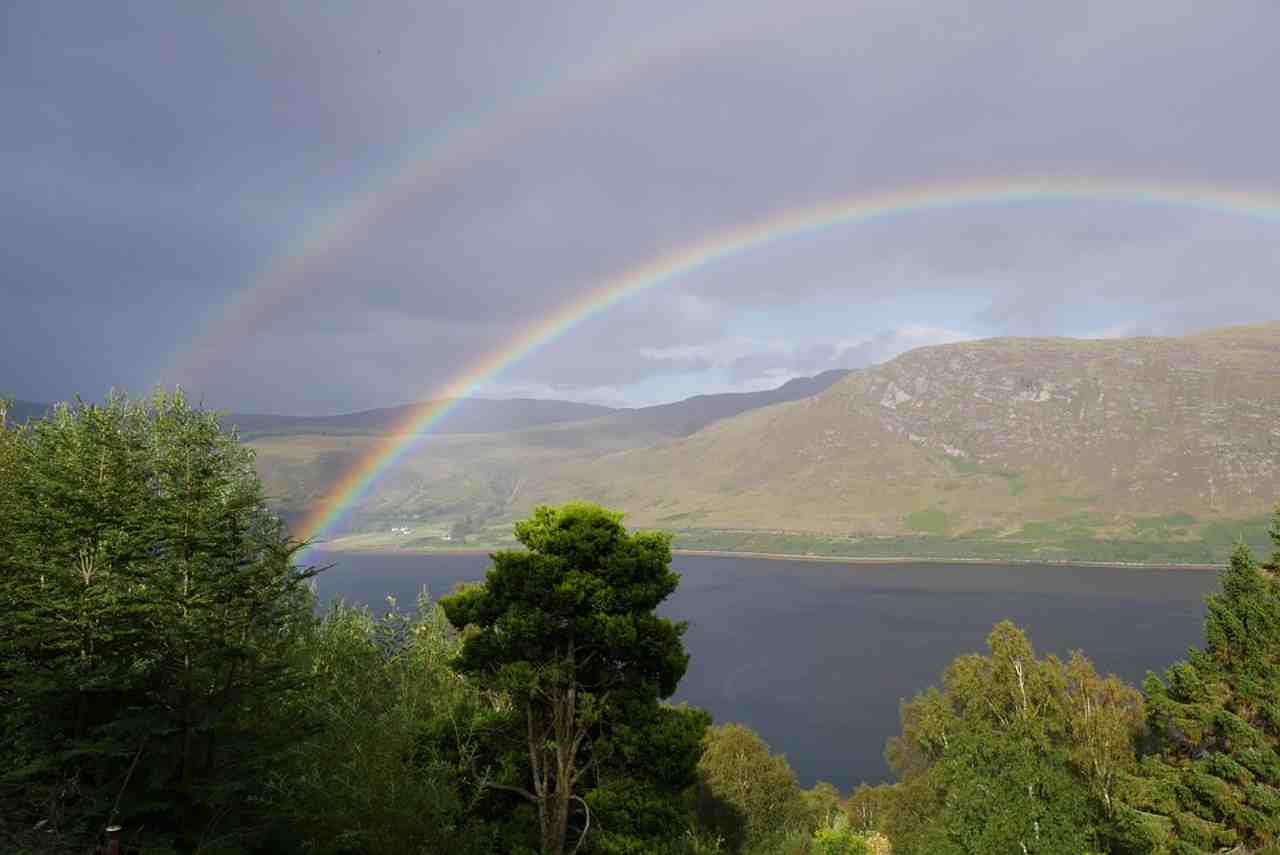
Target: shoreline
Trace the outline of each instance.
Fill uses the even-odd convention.
[[[741,558],[780,561],[800,561],[851,564],[964,564],[992,566],[1024,565],[1031,566],[1100,567],[1125,569],[1190,570],[1197,571],[1220,570],[1224,564],[1184,563],[1156,563],[1090,560],[1009,558],[1005,559],[927,556],[856,556],[721,550],[691,549],[673,548],[671,554],[708,557]],[[487,555],[496,550],[514,548],[510,546],[426,547],[404,548],[386,545],[342,545],[342,538],[327,544],[317,544],[307,551],[339,553],[379,553],[413,555]]]

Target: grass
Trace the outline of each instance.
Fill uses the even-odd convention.
[[[911,513],[906,516],[905,523],[910,530],[927,534],[942,536],[948,532],[948,519],[946,513],[940,509],[932,508]]]
[[[1040,562],[1082,562],[1111,564],[1188,565],[1221,565],[1237,542],[1247,544],[1258,558],[1270,557],[1273,548],[1268,533],[1271,516],[1199,523],[1189,514],[1179,513],[1143,518],[1138,522],[1113,519],[1103,514],[1080,511],[1054,519],[1025,522],[1013,533],[990,527],[952,534],[954,523],[942,509],[930,508],[906,514],[905,522],[912,532],[895,536],[846,535],[757,529],[695,528],[699,513],[676,514],[652,527],[672,531],[676,549],[823,557]],[[346,548],[447,550],[462,548],[506,548],[513,545],[509,524],[490,520],[476,526],[468,537],[451,541],[423,536],[428,526],[419,521],[410,537],[387,534],[387,526],[410,523],[404,516],[368,514],[348,520]]]
[[[1139,540],[1064,539],[1053,541],[1029,540],[1017,535],[1010,538],[975,538],[968,536],[949,538],[927,535],[907,535],[888,538],[861,538],[805,534],[794,532],[689,530],[676,532],[675,548],[680,549],[704,549],[722,552],[753,552],[783,555],[828,555],[845,558],[890,558],[957,559],[961,561],[1084,562],[1126,564],[1220,564],[1225,562],[1230,546],[1205,539],[1183,543],[1155,543]],[[1271,554],[1270,540],[1254,531],[1246,542],[1258,558]]]
[[[963,476],[969,476],[981,474],[983,470],[979,465],[965,458],[955,457],[946,454],[942,459],[954,469],[959,474]]]

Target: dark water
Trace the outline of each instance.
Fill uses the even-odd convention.
[[[1216,587],[1216,574],[1208,571],[966,564],[859,564],[677,555],[674,565],[682,574],[681,586],[662,610],[669,616],[691,621],[685,642],[692,659],[676,698],[708,709],[718,722],[741,721],[760,733],[775,751],[785,753],[805,785],[826,779],[846,791],[861,781],[879,782],[892,775],[881,757],[886,739],[898,732],[898,703],[938,680],[943,667],[958,654],[983,650],[985,636],[995,622],[1008,617],[1027,629],[1039,652],[1064,654],[1082,648],[1103,673],[1114,672],[1136,684],[1148,670],[1162,670],[1200,640],[1204,594]],[[388,593],[409,607],[424,584],[433,595],[445,594],[457,581],[481,579],[489,561],[482,555],[341,554],[318,557],[339,565],[318,578],[321,597],[340,596],[379,607]]]

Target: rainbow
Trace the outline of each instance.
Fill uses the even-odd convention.
[[[493,154],[537,128],[549,126],[557,117],[622,90],[629,85],[679,67],[685,61],[723,51],[760,34],[762,21],[744,16],[728,24],[716,19],[711,27],[681,28],[677,37],[656,47],[646,45],[574,73],[546,81],[518,99],[457,123],[390,168],[365,179],[366,188],[315,219],[241,291],[223,306],[195,339],[170,355],[167,363],[173,366],[173,375],[182,381],[195,382],[215,359],[293,293],[314,284],[313,275],[344,255],[385,217],[427,191],[438,187],[473,163]]]
[[[466,398],[506,368],[632,295],[672,282],[684,276],[740,253],[790,238],[895,217],[971,207],[1056,202],[1100,202],[1197,208],[1280,223],[1280,192],[1226,187],[1204,183],[1051,177],[1011,179],[983,179],[920,185],[841,198],[806,207],[780,211],[721,231],[619,273],[542,316],[519,332],[507,345],[481,357],[433,393],[432,399],[412,409],[394,429],[383,437],[335,483],[298,528],[296,535],[307,540],[318,538],[338,522],[384,472],[389,470],[461,400]]]

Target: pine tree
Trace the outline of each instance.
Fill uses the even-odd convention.
[[[1238,545],[1221,577],[1221,591],[1209,597],[1204,629],[1206,643],[1166,671],[1163,680],[1151,674],[1145,682],[1150,727],[1159,744],[1159,753],[1145,761],[1141,803],[1137,806],[1168,818],[1173,850],[1180,853],[1212,852],[1229,847],[1245,847],[1248,852],[1280,842],[1280,584],[1275,575],[1280,563],[1280,510],[1271,534],[1278,551],[1264,567],[1258,567],[1246,546]]]
[[[540,507],[515,527],[516,538],[527,550],[496,552],[484,583],[441,599],[445,613],[464,639],[455,667],[484,690],[503,692],[512,700],[505,722],[510,739],[498,747],[493,765],[499,769],[486,788],[517,796],[536,811],[541,850],[548,855],[577,851],[593,828],[591,802],[617,815],[654,813],[653,805],[629,804],[621,797],[643,791],[646,801],[673,801],[692,780],[699,732],[708,723],[700,714],[660,707],[659,701],[672,695],[689,662],[680,639],[685,625],[657,616],[655,610],[675,589],[680,578],[672,569],[669,534],[625,531],[620,514],[587,503],[570,503],[556,508]],[[596,840],[610,851],[644,852],[648,843]],[[609,791],[611,778],[622,773],[628,779],[624,790]],[[636,747],[645,746],[651,757],[636,757]],[[570,827],[580,817],[580,831]]]

